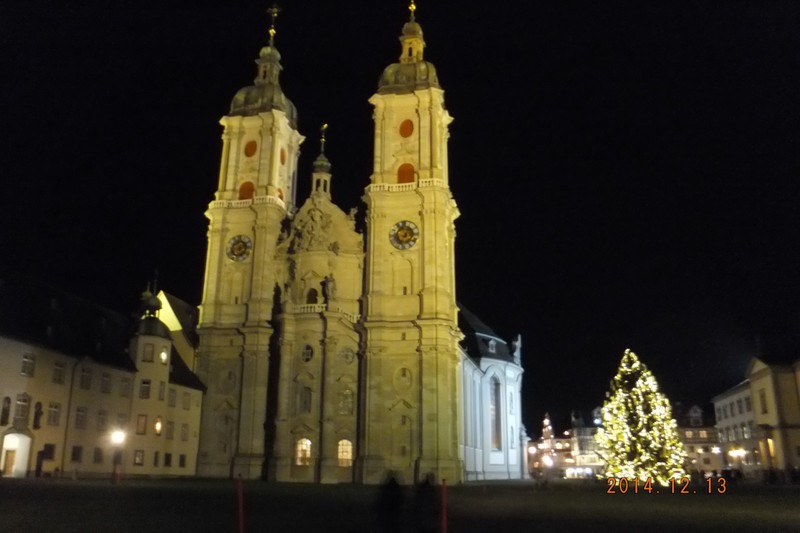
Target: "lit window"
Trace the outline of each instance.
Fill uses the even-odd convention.
[[[53,426],[58,426],[60,423],[60,418],[61,404],[57,402],[50,402],[49,404],[47,424]]]
[[[143,466],[144,462],[144,450],[140,449],[134,451],[134,459],[133,464],[136,466]]]
[[[687,439],[690,439],[694,437],[694,432],[691,430],[686,430],[685,433]]]
[[[296,446],[296,454],[295,452],[296,465],[301,466],[310,465],[311,461],[311,442],[308,438],[304,438],[297,441]]]
[[[699,433],[699,438],[704,439],[708,438],[708,432],[705,430],[700,430]]]
[[[751,436],[750,429],[748,425],[742,424],[742,430],[743,438],[748,440]]]
[[[337,449],[338,463],[340,467],[352,467],[352,442],[348,440],[339,440]]]
[[[33,377],[35,370],[35,356],[31,354],[24,354],[23,357],[21,371],[21,375],[29,377]]]
[[[92,375],[92,369],[88,367],[82,367],[80,381],[80,388],[87,390],[91,389]]]
[[[495,376],[490,383],[490,403],[489,407],[490,413],[490,425],[492,433],[492,449],[498,450],[502,449],[502,422],[500,414],[501,400],[501,384]]]
[[[150,343],[146,343],[143,348],[142,359],[143,362],[153,362],[154,346]]]
[[[101,393],[111,393],[111,385],[112,381],[111,374],[107,372],[103,372],[101,375],[100,390]]]
[[[85,429],[87,421],[88,415],[88,409],[85,407],[77,407],[76,411],[75,424],[75,428],[80,429]]]
[[[154,425],[155,435],[160,436],[162,432],[163,427],[162,418],[158,416]]]
[[[58,361],[55,364],[54,368],[52,381],[56,384],[64,384],[65,381],[66,365],[64,362]]]
[[[143,379],[141,380],[139,397],[142,399],[150,399],[151,379]]]
[[[163,346],[161,349],[159,356],[162,364],[166,365],[169,359],[169,352],[167,347]]]

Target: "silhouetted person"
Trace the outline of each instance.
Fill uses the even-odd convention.
[[[382,531],[392,533],[399,533],[402,529],[402,514],[404,502],[403,490],[396,478],[395,472],[388,470],[386,479],[379,489],[378,498],[376,502],[376,508],[377,520],[380,525]]]
[[[439,505],[438,491],[435,485],[435,478],[433,473],[428,473],[423,480],[423,481],[416,485],[413,504],[416,528],[417,533],[436,533],[438,525],[439,511],[440,503]]]

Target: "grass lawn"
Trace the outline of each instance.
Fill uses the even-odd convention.
[[[553,483],[547,490],[537,489],[529,482],[475,484],[447,488],[449,531],[453,533],[468,532],[597,531],[669,531],[681,533],[691,531],[800,531],[800,486],[731,486],[725,494],[606,494],[606,484]],[[106,481],[36,480],[0,480],[0,532],[19,532],[237,532],[236,485],[232,481],[206,480],[125,480],[121,485],[113,486]],[[329,486],[244,482],[246,532],[376,532],[373,510],[378,488],[351,485]],[[404,531],[413,531],[410,519]]]

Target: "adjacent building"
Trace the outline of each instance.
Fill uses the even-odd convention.
[[[141,311],[133,319],[40,283],[0,280],[0,439],[0,473],[8,477],[68,475],[74,477],[109,475],[113,469],[124,475],[185,476],[195,475],[203,387],[189,368],[194,350],[190,332],[182,328],[177,317],[191,307],[164,293],[143,295]],[[163,312],[176,327],[172,330],[158,317]],[[125,441],[113,443],[111,435],[118,430]],[[191,322],[189,315],[181,317],[185,324]]]

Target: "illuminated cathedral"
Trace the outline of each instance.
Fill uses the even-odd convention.
[[[402,26],[400,60],[386,67],[370,100],[375,118],[373,168],[364,190],[365,232],[356,231],[356,211],[345,212],[334,203],[332,166],[322,149],[313,164],[310,195],[297,202],[299,148],[305,138],[298,130],[297,109],[280,88],[281,58],[275,44],[275,9],[269,42],[258,54],[255,83],[236,92],[223,125],[221,161],[217,191],[206,213],[209,220],[207,263],[198,331],[200,338],[196,372],[205,385],[197,475],[283,481],[380,483],[391,470],[405,484],[431,474],[452,484],[471,480],[524,478],[526,434],[521,421],[521,337],[509,344],[456,301],[455,224],[459,211],[451,193],[448,159],[449,116],[435,66],[424,60],[425,41],[411,1],[409,21]]]

